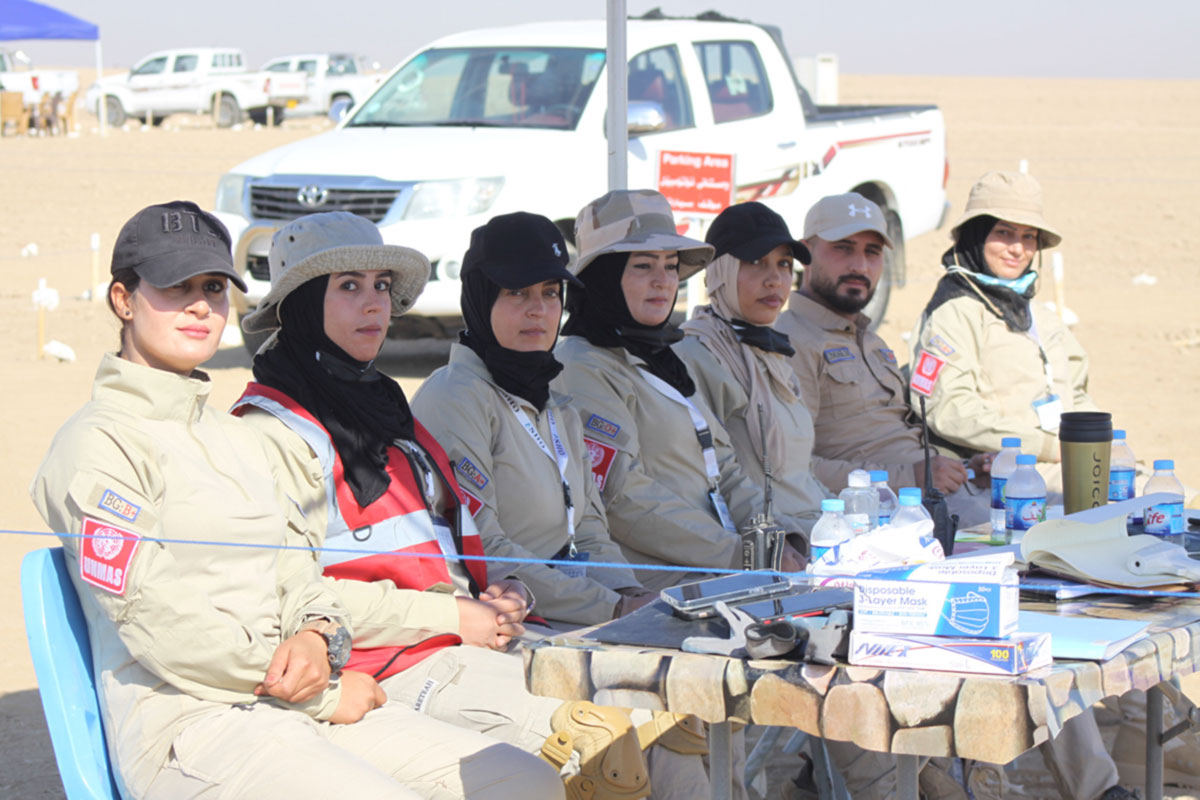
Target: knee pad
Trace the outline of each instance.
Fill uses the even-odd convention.
[[[580,773],[564,779],[568,800],[638,800],[650,794],[648,767],[631,721],[626,713],[618,709],[598,706],[588,701],[573,701],[560,706],[551,717],[552,733],[542,746],[541,757],[560,770],[570,759],[572,752],[579,752]]]
[[[653,745],[660,745],[669,750],[686,755],[708,755],[708,748],[704,723],[696,716],[660,711],[654,712],[651,720],[639,726],[637,733],[641,748],[646,749]]]

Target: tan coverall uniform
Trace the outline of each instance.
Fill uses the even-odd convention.
[[[910,423],[911,411],[905,399],[905,384],[894,353],[882,338],[867,328],[871,320],[861,313],[852,322],[799,292],[794,292],[774,327],[788,335],[796,352],[790,359],[802,388],[803,399],[814,419],[815,441],[812,471],[824,485],[835,492],[846,486],[849,472],[855,469],[887,469],[892,488],[917,485],[917,475],[924,458],[919,426]],[[946,499],[951,513],[958,514],[962,528],[990,520],[990,492],[966,483]]]
[[[962,296],[943,303],[916,328],[914,355],[925,349],[946,361],[927,405],[930,429],[964,455],[999,450],[1002,437],[1020,437],[1022,453],[1036,454],[1050,492],[1061,492],[1060,452],[1057,434],[1042,429],[1033,403],[1055,393],[1061,401],[1063,412],[1098,410],[1087,393],[1088,357],[1071,332],[1040,302],[1029,303],[1034,324],[1030,332],[1014,333],[976,298]],[[1052,377],[1048,380],[1041,353],[1045,353]]]
[[[558,380],[570,394],[584,424],[585,438],[594,443],[593,470],[601,487],[612,538],[619,543],[629,563],[693,566],[700,572],[705,568],[740,568],[742,563],[740,536],[724,529],[710,503],[709,487],[694,426],[686,409],[654,388],[636,368],[643,362],[622,348],[599,348],[580,336],[566,336],[558,343],[554,354],[565,367]],[[753,514],[763,511],[763,492],[748,479],[736,459],[728,434],[697,392],[690,399],[704,417],[711,432],[720,474],[718,483],[735,525],[745,526]],[[658,590],[681,581],[686,573],[634,569],[643,585]],[[776,518],[785,530],[798,530],[791,518]]]
[[[807,534],[820,516],[820,500],[833,496],[810,471],[815,434],[813,420],[803,402],[785,402],[773,390],[770,394],[776,424],[782,426],[787,444],[787,469],[779,475],[773,470],[772,506],[776,514],[783,512],[799,522],[800,530]],[[739,463],[752,482],[764,486],[765,476],[761,460],[756,454],[752,441],[760,437],[759,430],[751,430],[746,418],[748,393],[698,337],[689,335],[674,347],[687,365],[699,392],[727,430]],[[766,368],[756,363],[764,384],[771,385]]]
[[[473,350],[457,343],[452,345],[449,364],[430,375],[412,399],[413,411],[447,453],[453,466],[467,459],[485,479],[482,489],[476,481],[463,487],[488,556],[537,559],[557,558],[568,542],[565,502],[557,463],[541,450],[500,394],[485,364]],[[574,508],[575,546],[593,562],[625,563],[619,548],[609,538],[604,508],[592,475],[581,420],[564,396],[552,390],[546,411],[540,412],[524,399],[512,395],[553,455],[554,447],[547,411],[554,411],[557,432],[568,456],[567,477]],[[621,597],[614,589],[640,586],[629,568],[587,568],[584,576],[574,577],[547,565],[488,562],[488,574],[513,576],[526,584],[537,599],[536,613],[548,620],[587,626],[610,620]]]
[[[426,718],[398,704],[385,704],[351,725],[325,723],[341,699],[338,681],[307,703],[291,704],[254,695],[278,646],[311,619],[323,617],[349,624],[345,609],[323,581],[309,553],[281,550],[285,531],[301,522],[296,514],[281,512],[260,437],[239,421],[205,407],[210,385],[203,372],[183,377],[107,355],[100,364],[91,401],[59,431],[30,488],[34,502],[52,530],[74,534],[97,522],[118,533],[86,540],[64,536],[63,543],[88,624],[104,728],[115,769],[132,798],[178,798],[219,795],[266,798],[323,798],[347,793],[366,798],[528,797],[529,780],[553,798],[555,787],[516,749]],[[187,543],[230,541],[262,548]],[[120,535],[141,538],[119,547]]]

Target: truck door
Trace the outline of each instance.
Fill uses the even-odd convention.
[[[203,85],[199,69],[199,56],[195,54],[176,54],[171,69],[171,78],[166,99],[166,110],[198,110],[207,106],[207,90]]]
[[[157,103],[161,102],[161,95],[165,91],[170,75],[167,71],[170,55],[162,55],[150,58],[135,67],[129,75],[128,83],[132,96],[132,106],[125,111],[137,114],[149,108],[154,108]]]
[[[662,115],[662,126],[656,130],[629,134],[628,184],[630,188],[657,188],[659,151],[719,152],[697,127],[691,93],[681,66],[678,49],[673,45],[652,49],[635,55],[629,62],[628,85],[628,99],[632,109],[635,103],[648,104]]]
[[[756,45],[750,40],[695,42],[694,48],[703,76],[707,106],[702,112],[711,111],[712,125],[709,141],[713,150],[735,154],[735,178],[738,200],[763,200],[792,193],[797,188],[803,167],[801,140],[804,128],[802,113],[783,92],[791,87],[778,86],[779,97],[774,92]]]

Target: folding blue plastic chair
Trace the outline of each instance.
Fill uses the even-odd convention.
[[[21,564],[21,587],[26,630],[43,706],[61,780],[68,800],[123,800],[120,785],[109,764],[96,690],[87,627],[80,603],[67,571],[62,548],[48,548],[29,552]]]

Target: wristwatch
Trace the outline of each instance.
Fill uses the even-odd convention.
[[[345,666],[349,659],[351,651],[351,638],[349,632],[345,627],[334,621],[327,618],[318,618],[305,623],[301,631],[312,631],[317,633],[325,640],[329,664],[332,672],[338,672]]]

